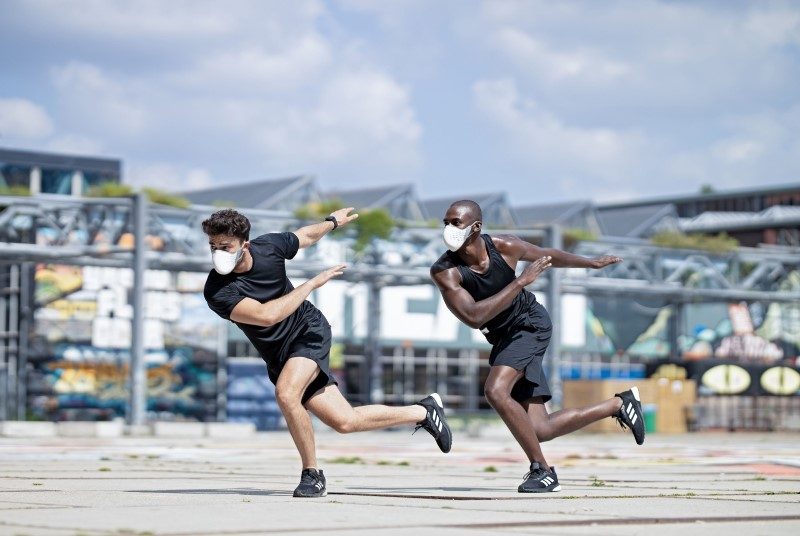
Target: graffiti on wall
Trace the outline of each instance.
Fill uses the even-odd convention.
[[[37,343],[30,362],[34,369],[28,375],[29,411],[37,417],[48,419],[108,419],[124,415],[128,399],[128,374],[130,358],[132,309],[131,303],[132,273],[126,269],[42,265],[37,268],[35,331]],[[216,416],[216,382],[220,321],[207,308],[200,292],[206,274],[177,274],[148,270],[145,280],[145,355],[147,390],[147,410],[156,418],[209,420]]]

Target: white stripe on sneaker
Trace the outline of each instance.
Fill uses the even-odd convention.
[[[634,415],[632,418],[632,424],[635,424],[638,419],[638,415]]]

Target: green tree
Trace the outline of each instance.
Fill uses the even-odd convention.
[[[715,193],[715,188],[711,185],[706,183],[706,184],[701,185],[700,192],[700,194],[705,195]]]
[[[376,238],[387,239],[390,235],[395,226],[395,221],[386,209],[373,209],[359,211],[359,218],[353,222],[356,229],[356,241],[354,245],[354,250],[358,253],[363,252],[370,243]]]
[[[360,217],[347,226],[354,231],[355,241],[353,248],[357,253],[361,254],[375,238],[387,239],[398,224],[385,209],[356,209]],[[295,217],[302,221],[320,221],[335,211],[344,207],[344,203],[337,197],[326,201],[314,202],[298,207],[294,212]],[[332,237],[337,237],[336,233]]]

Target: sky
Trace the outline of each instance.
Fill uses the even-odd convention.
[[[607,0],[598,1],[343,0],[227,1],[3,0],[0,19],[0,146],[122,158],[125,182],[176,191],[303,174],[314,175],[323,191],[413,182],[421,199],[505,191],[514,205],[590,199],[601,202],[697,192],[706,183],[720,190],[799,182],[800,171],[800,2]]]

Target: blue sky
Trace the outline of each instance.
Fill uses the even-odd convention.
[[[298,174],[314,174],[324,190],[412,181],[423,198],[505,190],[516,204],[578,199],[613,200],[697,191],[704,182],[722,189],[797,182],[800,175],[800,10],[798,2],[664,1],[373,1],[105,1],[5,0],[0,23],[0,146],[115,156],[125,160],[125,181],[177,190]]]

